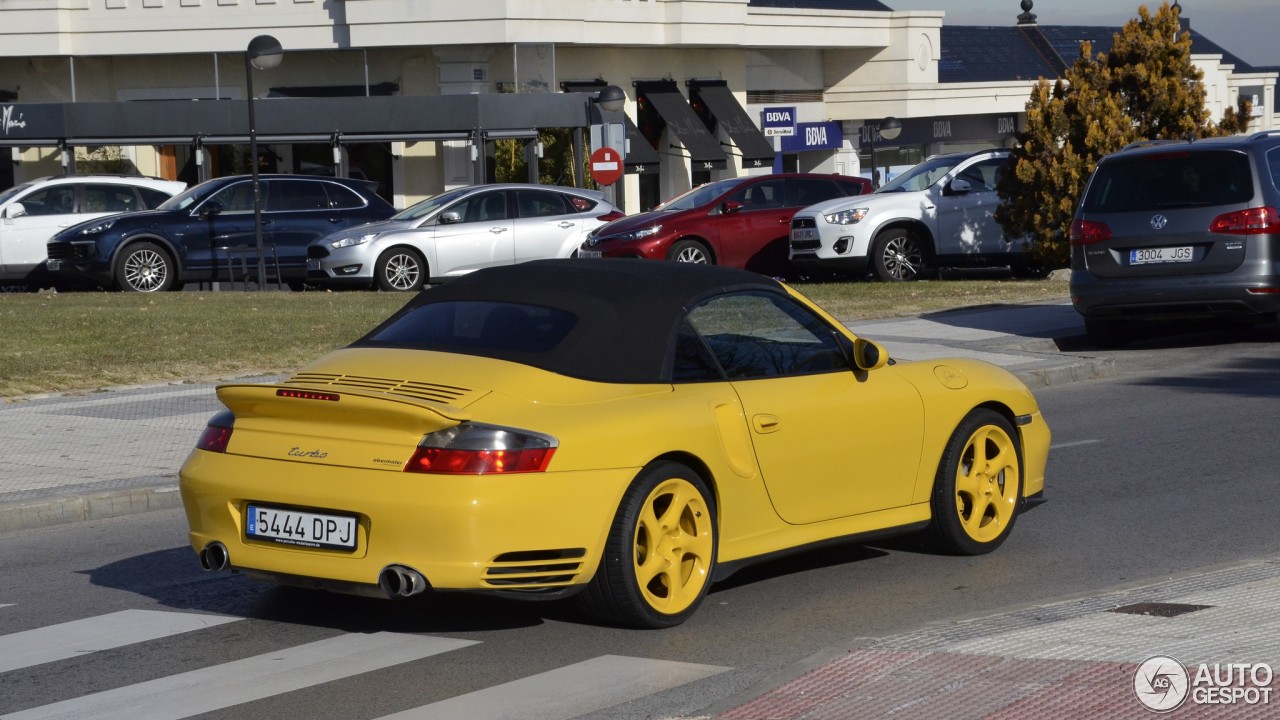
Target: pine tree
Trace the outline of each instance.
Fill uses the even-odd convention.
[[[1191,35],[1179,31],[1178,11],[1165,3],[1152,15],[1144,5],[1114,38],[1110,51],[1093,56],[1089,42],[1082,43],[1079,56],[1052,89],[1043,78],[1033,90],[1026,106],[1027,120],[1011,159],[1011,171],[1003,174],[997,186],[1002,202],[995,215],[1008,235],[1033,239],[1032,262],[1042,267],[1066,267],[1069,263],[1068,233],[1077,202],[1098,159],[1138,140],[1192,138],[1245,132],[1251,107],[1243,100],[1238,109],[1228,108],[1220,122],[1213,124],[1204,105],[1203,73],[1190,62]]]

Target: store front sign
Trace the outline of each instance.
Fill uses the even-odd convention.
[[[761,126],[764,136],[769,137],[778,136],[786,138],[795,137],[797,130],[796,120],[797,110],[795,106],[783,106],[781,107],[765,107],[762,111],[762,122]]]
[[[782,138],[781,151],[791,153],[818,150],[829,150],[843,147],[844,138],[840,122],[816,122],[814,123],[797,123],[795,135]]]
[[[906,118],[901,120],[902,128],[900,136],[890,143],[882,139],[877,140],[877,145],[888,146],[914,145],[941,142],[999,139],[1014,136],[1018,131],[1018,116],[1013,114],[988,114],[984,115],[940,117]],[[859,130],[859,145],[864,148],[871,146],[871,124],[866,124]]]

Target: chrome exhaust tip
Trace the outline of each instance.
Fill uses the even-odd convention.
[[[198,555],[203,570],[210,572],[220,571],[226,569],[229,565],[229,555],[226,547],[220,542],[214,542],[208,543]]]
[[[389,565],[383,569],[379,575],[378,584],[382,591],[390,597],[409,597],[424,592],[429,586],[424,576],[414,569],[400,565]]]

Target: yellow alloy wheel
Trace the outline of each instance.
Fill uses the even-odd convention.
[[[1017,451],[1012,439],[1005,429],[995,425],[984,425],[972,434],[965,444],[956,474],[956,510],[965,533],[976,542],[989,542],[999,536],[1009,524],[1015,512],[1019,485]]]
[[[686,465],[660,460],[642,469],[625,493],[614,518],[600,563],[593,578],[576,597],[580,605],[589,613],[606,622],[641,628],[665,628],[678,625],[691,616],[707,593],[716,562],[718,530],[715,515],[715,501],[704,480]]]
[[[1009,420],[993,410],[977,409],[968,414],[957,426],[941,456],[931,498],[932,520],[929,533],[939,549],[952,554],[975,555],[992,551],[1006,539],[1016,519],[1021,496],[1021,456],[1018,436]]]
[[[647,604],[656,611],[670,615],[679,613],[691,607],[701,597],[708,582],[714,544],[710,524],[711,516],[701,492],[684,478],[671,478],[661,483],[651,491],[641,507],[635,532],[633,562],[637,584]]]

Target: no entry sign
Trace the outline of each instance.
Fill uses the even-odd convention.
[[[592,177],[597,184],[606,186],[617,182],[623,174],[623,164],[621,155],[615,150],[609,147],[602,147],[593,151],[590,157],[590,167]]]

